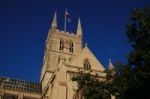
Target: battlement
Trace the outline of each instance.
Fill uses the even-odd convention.
[[[68,36],[73,36],[71,37],[76,36],[78,36],[76,34],[72,32],[70,33],[71,32],[66,32],[62,30],[58,30],[57,28],[56,33]]]

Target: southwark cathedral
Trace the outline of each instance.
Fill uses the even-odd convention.
[[[57,14],[55,13],[53,18],[52,23],[47,36],[45,45],[43,61],[43,65],[41,71],[40,83],[36,83],[29,81],[21,80],[13,78],[5,77],[1,77],[0,75],[0,99],[74,99],[75,91],[73,90],[77,88],[77,83],[73,82],[71,79],[72,75],[81,72],[87,71],[93,74],[99,75],[101,77],[105,77],[106,75],[104,72],[105,68],[104,67],[101,63],[94,55],[91,51],[86,44],[83,46],[82,37],[83,36],[82,27],[80,19],[78,19],[78,21],[76,33],[70,33],[65,30],[63,31],[59,30],[57,26]],[[110,60],[108,68],[110,68],[108,69],[114,68]]]

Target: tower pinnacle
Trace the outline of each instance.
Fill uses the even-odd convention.
[[[78,35],[82,35],[82,30],[80,18],[79,17],[78,21],[77,34]]]
[[[110,58],[109,60],[109,64],[108,68],[109,70],[113,70],[114,68],[114,67],[112,63]]]
[[[51,28],[55,28],[56,30],[57,26],[57,13],[55,12],[52,23]]]

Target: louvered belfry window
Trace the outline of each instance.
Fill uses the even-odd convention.
[[[60,43],[59,50],[63,50],[64,48],[64,40],[62,39],[60,39]]]

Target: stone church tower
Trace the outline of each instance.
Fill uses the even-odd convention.
[[[102,64],[101,64],[90,50],[87,45],[84,48],[82,45],[82,28],[80,19],[78,19],[78,24],[76,33],[71,33],[63,31],[60,31],[57,27],[57,15],[55,12],[54,17],[51,26],[50,30],[49,30],[45,46],[44,56],[42,69],[41,72],[41,77],[40,81],[42,85],[42,99],[73,99],[74,95],[74,90],[76,87],[76,83],[71,81],[71,78],[72,74],[78,73],[84,71],[88,71],[92,73],[92,74],[96,74],[101,76],[105,76],[105,73],[103,72],[105,69]]]
[[[44,54],[43,64],[41,72],[41,76],[40,83],[37,83],[29,81],[6,77],[0,76],[0,99],[74,99],[75,93],[74,89],[78,88],[77,87],[77,83],[71,81],[71,78],[73,74],[77,74],[81,72],[89,72],[94,75],[98,75],[100,77],[104,77],[99,79],[103,79],[106,75],[104,72],[105,69],[102,64],[101,64],[90,50],[86,44],[84,48],[82,45],[82,37],[83,35],[81,23],[80,19],[78,19],[78,22],[77,29],[76,33],[71,33],[64,31],[60,31],[57,27],[57,15],[55,12],[54,17],[51,26],[50,30],[48,31],[48,35],[46,40]],[[110,59],[108,68],[109,70],[113,70],[113,65]],[[111,99],[115,99],[114,95],[113,97],[112,95]]]

